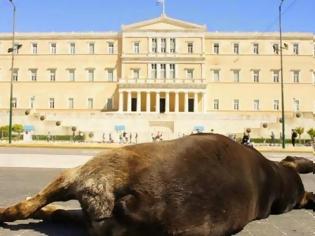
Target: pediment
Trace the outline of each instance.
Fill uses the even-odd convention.
[[[206,26],[204,25],[200,25],[180,20],[168,17],[164,15],[160,16],[160,17],[140,22],[128,25],[123,25],[122,27],[122,31],[136,31],[134,32],[141,31],[190,31],[205,32],[206,30]]]

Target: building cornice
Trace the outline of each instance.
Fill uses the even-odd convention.
[[[206,38],[215,39],[253,39],[257,40],[258,39],[279,40],[279,33],[277,32],[207,32],[206,34]],[[283,32],[282,36],[284,40],[310,40],[315,39],[315,35],[313,33],[303,32]]]
[[[116,32],[27,32],[23,33],[18,32],[17,34],[16,32],[16,39],[19,40],[23,40],[21,39],[28,40],[38,40],[43,39],[56,40],[61,39],[59,40],[68,39],[85,39],[89,40],[98,39],[102,39],[106,38],[111,39],[116,38],[120,38],[120,33]],[[12,37],[12,33],[0,33],[0,39],[4,40],[7,39],[11,39]]]

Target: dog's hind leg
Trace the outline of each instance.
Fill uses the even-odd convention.
[[[27,199],[7,208],[0,208],[0,222],[11,222],[17,220],[29,218],[35,213],[43,207],[52,202],[57,201],[66,201],[76,198],[71,192],[71,186],[75,180],[76,174],[76,169],[71,169],[66,171],[65,171],[56,179],[52,182],[44,189],[34,196]]]
[[[85,224],[82,211],[80,207],[80,209],[69,209],[63,207],[63,206],[52,204],[46,205],[48,206],[43,207],[30,216],[34,219],[39,219],[56,223],[79,224]]]

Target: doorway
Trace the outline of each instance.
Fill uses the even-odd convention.
[[[188,112],[194,112],[194,99],[193,98],[189,98],[188,101]]]
[[[160,113],[165,113],[165,98],[160,98]]]

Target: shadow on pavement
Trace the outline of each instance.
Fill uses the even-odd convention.
[[[29,230],[33,231],[49,236],[85,236],[87,235],[87,231],[84,225],[76,224],[59,223],[55,223],[43,221],[39,221],[37,222],[33,222],[14,224],[10,224],[4,223],[0,226],[2,227],[9,230],[13,232],[16,231],[22,231]]]

